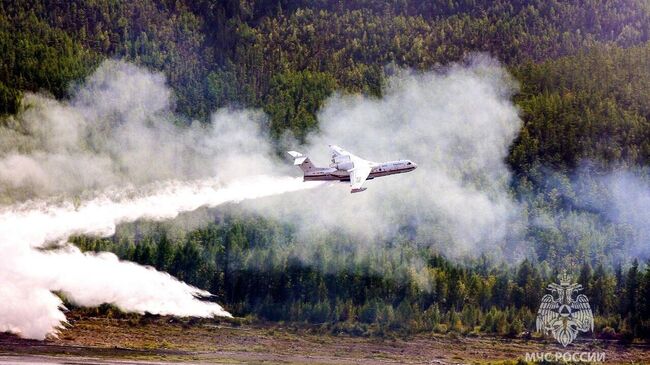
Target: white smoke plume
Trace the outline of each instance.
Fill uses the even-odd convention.
[[[605,211],[609,218],[616,222],[630,227],[631,234],[624,247],[622,247],[624,252],[631,257],[645,259],[650,258],[650,183],[629,171],[619,171],[612,174],[606,178],[606,182],[607,186],[611,192],[611,205]]]
[[[259,127],[265,117],[262,113],[251,110],[221,110],[213,114],[211,124],[192,123],[172,113],[173,96],[163,76],[124,62],[105,61],[68,102],[61,102],[41,95],[27,94],[24,101],[25,110],[17,116],[8,118],[0,129],[0,200],[8,203],[56,194],[79,195],[104,188],[129,184],[139,186],[152,182],[170,179],[195,179],[219,175],[223,179],[254,173],[262,174],[274,171],[271,144]]]
[[[45,96],[28,94],[24,100],[25,110],[5,120],[0,130],[0,198],[5,204],[0,213],[0,331],[10,331],[25,337],[42,339],[49,334],[55,334],[65,319],[59,298],[51,291],[59,291],[76,304],[88,307],[110,302],[127,311],[199,316],[230,316],[219,304],[197,300],[194,296],[210,294],[179,281],[167,274],[118,259],[111,253],[83,253],[66,241],[73,234],[112,235],[117,224],[142,219],[172,219],[181,212],[314,187],[319,184],[304,184],[300,178],[281,177],[268,140],[258,127],[264,116],[256,111],[221,111],[214,113],[210,125],[190,124],[172,113],[173,98],[163,76],[122,62],[105,61],[69,101],[61,102]]]
[[[537,260],[559,267],[576,267],[577,271],[584,262],[613,266],[619,264],[625,265],[635,259],[645,260],[650,256],[650,248],[648,244],[650,237],[650,184],[647,170],[637,167],[621,166],[609,171],[603,171],[595,168],[591,161],[583,161],[581,166],[570,175],[562,172],[548,170],[532,175],[535,185],[539,186],[543,193],[536,193],[526,188],[521,201],[527,216],[528,231],[535,235],[533,244]]]
[[[474,256],[485,253],[501,258],[512,258],[523,253],[513,251],[520,246],[518,238],[520,219],[519,205],[508,194],[510,173],[505,162],[509,147],[521,127],[521,121],[511,97],[516,90],[516,84],[499,64],[487,57],[477,56],[463,65],[457,64],[437,72],[418,73],[402,71],[389,79],[384,95],[380,99],[355,95],[337,95],[328,100],[319,116],[319,132],[311,135],[309,147],[295,147],[300,151],[309,155],[316,165],[329,165],[327,144],[336,144],[361,157],[377,162],[402,159],[411,159],[420,166],[411,173],[366,181],[364,193],[350,195],[348,186],[342,184],[341,189],[328,189],[326,195],[321,191],[307,191],[280,199],[271,198],[243,205],[251,209],[279,217],[288,217],[308,223],[299,225],[308,231],[316,227],[352,234],[362,238],[360,252],[389,240],[410,239],[419,246],[433,248],[452,256]]]

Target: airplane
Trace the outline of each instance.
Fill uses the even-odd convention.
[[[332,154],[331,159],[331,163],[329,167],[316,167],[307,156],[295,151],[287,151],[294,159],[294,165],[299,166],[304,174],[304,181],[351,181],[351,193],[357,193],[368,189],[362,186],[366,180],[370,180],[378,177],[409,172],[417,168],[416,164],[409,160],[402,160],[379,163],[368,161],[350,153],[338,146],[334,145],[329,145]]]

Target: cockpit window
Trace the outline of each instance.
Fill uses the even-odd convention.
[[[407,165],[411,165],[413,163],[409,162],[408,161]]]

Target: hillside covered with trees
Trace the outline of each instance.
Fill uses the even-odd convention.
[[[307,134],[318,129],[317,111],[334,91],[381,96],[388,76],[396,66],[425,71],[463,60],[471,52],[484,52],[500,60],[520,84],[515,99],[524,124],[506,159],[513,174],[510,189],[533,216],[545,213],[587,221],[594,228],[589,239],[576,242],[572,229],[557,221],[544,228],[526,227],[526,236],[534,245],[535,257],[507,266],[483,257],[457,262],[404,241],[396,258],[392,242],[382,242],[388,249],[363,256],[344,251],[339,235],[313,238],[318,249],[307,265],[291,254],[296,238],[292,225],[231,210],[211,212],[214,219],[205,228],[180,230],[174,224],[142,222],[123,225],[112,238],[75,237],[74,242],[84,250],[116,252],[119,257],[156,267],[198,287],[209,290],[234,314],[274,321],[296,321],[327,325],[333,333],[378,334],[390,331],[486,332],[513,336],[534,328],[535,313],[545,285],[556,280],[561,265],[569,264],[585,288],[596,315],[596,335],[605,338],[650,338],[650,268],[645,257],[627,257],[621,262],[608,242],[621,242],[630,236],[628,229],[589,208],[596,204],[607,204],[607,199],[583,202],[576,194],[575,178],[588,179],[625,167],[647,179],[650,160],[650,4],[643,0],[506,1],[462,0],[441,1],[391,0],[333,1],[178,0],[96,1],[6,0],[0,1],[0,115],[20,113],[24,92],[42,92],[64,100],[104,58],[121,58],[164,73],[175,92],[177,113],[207,124],[210,113],[221,107],[256,107],[269,114],[268,131],[277,141],[288,130],[303,143]],[[424,263],[423,272],[412,272],[401,262],[415,257]]]

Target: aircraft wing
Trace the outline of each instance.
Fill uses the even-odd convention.
[[[349,158],[352,163],[353,169],[347,170],[350,174],[351,192],[354,193],[363,191],[367,188],[362,187],[371,172],[373,163],[352,154],[340,147],[335,145],[329,145],[332,153],[332,161],[334,162],[338,157],[345,156],[349,157]]]
[[[372,168],[369,162],[355,156],[353,156],[352,160],[354,167],[350,170],[347,171],[350,173],[351,191],[352,193],[361,192],[367,189],[362,187],[370,173]]]
[[[351,155],[349,152],[338,146],[334,145],[329,145],[330,149],[332,153],[332,157],[344,156]]]

